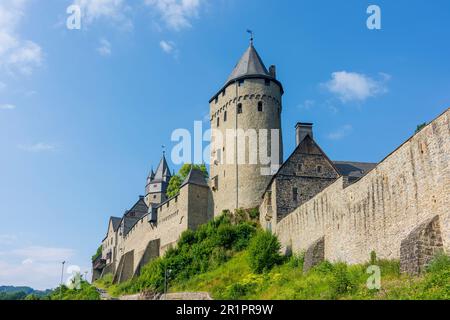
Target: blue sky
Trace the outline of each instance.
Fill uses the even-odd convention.
[[[266,65],[277,64],[278,77],[284,86],[283,132],[286,158],[294,148],[294,127],[297,121],[314,122],[316,140],[333,160],[379,161],[409,137],[420,123],[432,120],[450,105],[450,3],[444,0],[426,1],[346,1],[176,0],[75,0],[82,7],[82,30],[67,30],[66,25],[66,9],[74,0],[2,0],[0,4],[0,218],[0,285],[29,285],[41,289],[55,286],[59,283],[61,259],[88,271],[91,257],[105,234],[109,215],[119,216],[143,194],[147,173],[161,158],[161,144],[171,148],[170,135],[177,128],[193,129],[194,121],[203,121],[207,129],[208,101],[221,86],[248,45],[247,28],[256,31],[255,45]],[[371,4],[379,5],[382,13],[382,30],[370,30],[366,27],[367,7]]]

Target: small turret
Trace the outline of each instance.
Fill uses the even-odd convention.
[[[166,192],[168,187],[168,185],[172,176],[164,154],[163,155],[155,173],[152,169],[147,179],[145,202],[149,208],[152,204],[159,204],[167,200]]]

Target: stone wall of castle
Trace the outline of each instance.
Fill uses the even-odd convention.
[[[188,184],[181,188],[180,193],[176,196],[161,204],[157,209],[157,223],[150,223],[148,214],[138,221],[125,237],[119,237],[119,242],[117,248],[117,256],[116,265],[120,267],[120,262],[121,258],[127,256],[129,260],[127,263],[132,265],[134,275],[141,268],[143,264],[158,256],[162,255],[170,248],[175,246],[181,234],[188,229],[195,229],[200,225],[205,223],[211,218],[208,214],[208,206],[209,188],[204,186],[200,186],[193,184]],[[122,280],[128,278],[130,272],[127,272],[127,277],[122,277]],[[158,250],[154,247],[157,242]]]
[[[449,109],[420,132],[407,141],[358,182],[350,185],[344,177],[339,179],[312,199],[298,208],[272,227],[281,241],[284,249],[296,252],[306,251],[311,245],[324,237],[324,258],[333,261],[343,261],[349,263],[360,263],[368,261],[370,252],[375,251],[379,258],[392,259],[399,259],[402,242],[410,237],[416,227],[433,218],[437,219],[442,237],[442,246],[446,251],[450,252],[450,123],[450,112]]]
[[[242,130],[255,129],[258,135],[261,129],[269,130],[266,134],[267,140],[267,150],[270,157],[271,143],[270,134],[272,129],[279,130],[279,137],[278,141],[280,162],[283,158],[281,128],[282,94],[280,86],[273,81],[267,86],[264,79],[246,79],[241,85],[231,84],[223,92],[218,95],[217,100],[213,100],[210,105],[211,115],[211,128],[221,132],[224,139],[223,144],[213,138],[211,145],[211,180],[217,179],[210,184],[213,188],[215,184],[219,188],[213,192],[213,205],[215,216],[221,214],[223,210],[233,210],[237,207],[250,208],[259,206],[264,191],[272,176],[261,174],[261,168],[270,168],[270,164],[262,165],[259,157],[260,143],[257,137],[250,139],[246,138],[246,146],[241,145],[237,147],[245,152],[245,164],[239,164],[236,174],[237,153],[234,138],[229,145],[226,138],[227,130],[235,130],[237,121],[237,128]],[[239,103],[242,107],[242,113],[236,115],[236,108]],[[255,164],[251,164],[249,156],[257,156]],[[258,111],[258,102],[262,102],[262,111]],[[256,141],[250,149],[250,141]],[[238,189],[238,206],[236,199]]]

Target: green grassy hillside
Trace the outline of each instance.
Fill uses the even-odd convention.
[[[279,255],[279,244],[275,237],[258,229],[256,222],[251,219],[256,217],[254,212],[239,211],[235,216],[227,214],[201,227],[195,232],[189,231],[184,233],[177,248],[169,251],[165,256],[153,261],[143,269],[141,276],[119,285],[111,285],[112,276],[108,276],[95,284],[104,288],[113,296],[138,293],[143,291],[160,292],[164,291],[164,278],[166,270],[170,270],[169,283],[169,291],[174,292],[187,291],[191,292],[200,291],[210,292],[215,299],[249,300],[258,299],[300,299],[304,300],[315,299],[450,299],[450,258],[443,254],[436,257],[426,273],[418,278],[400,274],[398,261],[378,261],[375,254],[367,259],[381,268],[381,289],[368,289],[366,283],[370,275],[366,272],[369,264],[349,266],[343,263],[334,263],[324,262],[307,273],[303,273],[303,255],[286,258]]]

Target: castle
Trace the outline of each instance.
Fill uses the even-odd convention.
[[[206,179],[201,171],[192,168],[175,197],[167,198],[167,187],[172,176],[164,154],[155,172],[151,171],[146,180],[145,194],[121,217],[110,217],[106,236],[102,243],[102,254],[93,263],[93,280],[109,273],[114,274],[114,282],[123,282],[139,274],[142,267],[174,246],[184,230],[194,229],[219,215],[225,210],[246,209],[259,207],[261,226],[277,235],[285,253],[306,251],[305,268],[311,267],[324,259],[352,263],[366,262],[373,250],[379,258],[400,259],[402,271],[417,274],[423,269],[438,250],[450,251],[450,172],[449,109],[379,163],[344,162],[330,160],[314,139],[313,123],[298,123],[296,127],[296,148],[284,163],[281,124],[283,86],[277,78],[275,65],[267,69],[252,42],[222,87],[210,100],[210,120],[213,131],[225,137],[231,129],[244,134],[244,161],[240,161],[238,133],[225,143],[220,139],[212,138],[211,149],[210,178]],[[272,162],[250,161],[254,154],[259,155],[264,148],[271,157]],[[264,139],[251,136],[250,131],[275,133]]]

